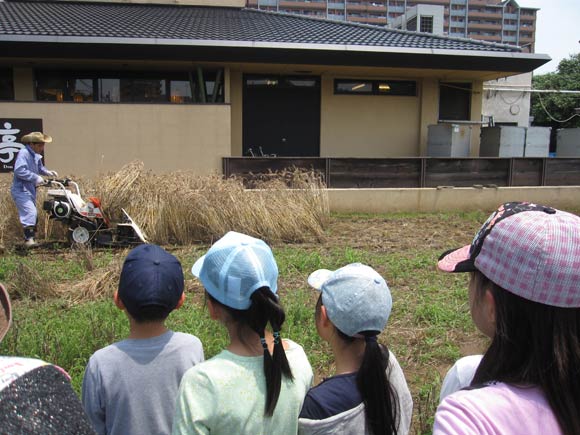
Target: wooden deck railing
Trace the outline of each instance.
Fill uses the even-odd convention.
[[[479,185],[512,186],[555,186],[580,185],[580,158],[433,158],[427,157],[405,158],[302,158],[280,157],[224,157],[223,162],[223,172],[226,177],[235,175],[247,180],[249,185],[251,180],[269,173],[295,169],[311,170],[319,173],[329,188],[406,188],[447,186],[464,187]]]

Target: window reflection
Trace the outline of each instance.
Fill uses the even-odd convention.
[[[48,70],[35,70],[37,81],[36,95],[38,101],[48,101],[84,103],[88,102],[117,103],[224,103],[223,70],[204,70],[199,67],[196,71],[176,73],[116,72],[79,72]]]
[[[99,97],[99,102],[112,103],[116,103],[120,102],[120,79],[98,79]]]
[[[85,79],[76,79],[71,80],[70,85],[70,93],[72,96],[74,102],[93,102],[93,79],[87,78]]]
[[[171,80],[170,85],[170,101],[173,103],[187,103],[192,102],[192,98],[191,87],[189,81]]]

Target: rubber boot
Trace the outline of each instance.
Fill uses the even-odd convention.
[[[23,244],[27,247],[32,247],[37,245],[37,244],[34,239],[35,231],[35,227],[25,227],[24,230],[25,243]]]

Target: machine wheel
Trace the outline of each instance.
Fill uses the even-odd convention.
[[[78,245],[86,246],[90,245],[92,241],[94,228],[88,224],[79,223],[78,225],[73,227],[71,226],[68,231],[68,239],[71,245],[77,244]]]
[[[71,234],[71,237],[74,242],[80,244],[86,244],[90,239],[90,235],[89,230],[82,226],[77,226],[79,227],[74,228]]]

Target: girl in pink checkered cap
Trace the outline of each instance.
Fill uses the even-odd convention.
[[[537,204],[513,202],[504,204],[492,214],[476,235],[471,245],[443,253],[437,267],[446,272],[470,272],[469,295],[470,308],[474,324],[492,341],[477,367],[469,386],[445,397],[437,409],[433,434],[580,434],[580,218],[572,214]]]

